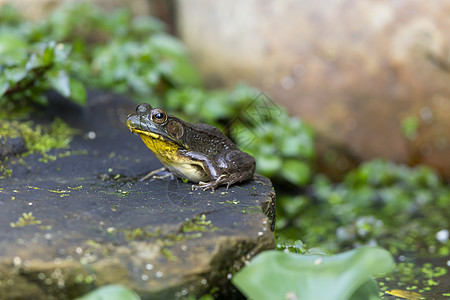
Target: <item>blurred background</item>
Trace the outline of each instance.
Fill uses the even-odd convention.
[[[128,95],[136,102],[156,103],[190,122],[205,122],[216,125],[233,137],[241,148],[256,157],[258,172],[270,178],[277,192],[277,247],[288,251],[306,253],[318,248],[332,253],[365,245],[381,245],[404,261],[418,256],[438,258],[440,265],[449,264],[450,194],[450,30],[450,1],[359,0],[277,1],[261,0],[229,1],[187,0],[172,1],[152,0],[99,0],[79,5],[83,1],[31,0],[0,0],[0,60],[3,70],[0,74],[0,104],[6,105],[25,98],[43,104],[42,91],[51,87],[81,106],[86,102],[85,88],[102,89]],[[416,285],[427,286],[425,282],[417,282],[421,272],[399,267],[395,275],[416,274],[410,278]]]

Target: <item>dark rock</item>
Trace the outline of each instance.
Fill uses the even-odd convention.
[[[1,299],[72,299],[104,284],[117,283],[130,287],[144,299],[174,299],[190,294],[200,296],[214,289],[218,297],[239,299],[243,297],[231,286],[229,277],[260,251],[275,247],[271,229],[274,219],[275,195],[269,179],[256,175],[252,181],[226,189],[222,186],[215,193],[199,191],[191,192],[191,185],[177,180],[151,180],[143,183],[136,179],[161,165],[138,137],[131,134],[123,123],[127,115],[134,110],[135,104],[105,93],[90,93],[88,105],[83,109],[66,109],[58,115],[83,132],[74,138],[67,156],[67,149],[51,152],[60,158],[46,163],[39,161],[40,153],[27,156],[22,164],[12,164],[12,176],[0,180],[0,292]]]
[[[25,152],[26,148],[24,140],[21,136],[16,138],[0,138],[0,161],[4,159],[5,157],[20,154]]]

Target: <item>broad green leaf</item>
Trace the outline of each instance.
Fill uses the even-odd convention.
[[[0,62],[5,60],[5,57],[15,60],[20,60],[24,55],[26,51],[28,45],[24,38],[16,35],[12,32],[4,31],[0,33]]]
[[[292,183],[298,185],[303,185],[307,183],[310,178],[310,167],[304,162],[299,160],[293,159],[286,159],[281,170],[281,175],[286,179]]]
[[[50,42],[45,48],[42,55],[43,64],[47,66],[53,63],[54,59],[55,46],[55,42]]]
[[[73,78],[70,78],[70,98],[75,102],[83,106],[86,102],[86,91],[85,87],[83,83]]]
[[[178,40],[173,37],[166,34],[159,34],[159,33],[152,36],[151,37],[148,42],[153,46],[154,46],[159,50],[166,54],[169,54],[177,56],[184,56],[186,53],[186,47]]]
[[[8,68],[4,70],[4,74],[7,80],[13,83],[16,83],[24,79],[27,74],[27,72],[24,68],[18,67],[14,67],[16,68]]]
[[[29,71],[36,68],[44,66],[43,65],[43,63],[42,58],[37,56],[38,55],[32,54],[29,58],[25,65],[25,69],[28,71]]]
[[[9,86],[10,86],[8,81],[2,76],[0,76],[0,97],[8,90]]]
[[[232,282],[241,292],[249,298],[261,300],[286,299],[311,300],[319,299],[336,300],[349,300],[355,294],[365,299],[377,299],[373,293],[373,289],[368,282],[372,276],[390,272],[394,266],[394,261],[390,253],[381,248],[371,247],[366,247],[331,256],[311,255],[301,255],[293,253],[286,253],[274,250],[264,252],[258,255],[245,267],[233,277]],[[363,290],[358,291],[362,286]]]
[[[70,79],[66,72],[62,70],[55,70],[48,73],[47,77],[52,87],[60,93],[65,97],[67,97],[71,96]]]
[[[379,295],[379,290],[377,282],[373,279],[369,279],[368,281],[359,288],[356,291],[350,298],[349,300],[360,300],[362,299],[367,300],[376,300],[380,298]]]
[[[135,292],[128,288],[120,285],[108,285],[99,288],[77,299],[78,300],[139,300],[140,298]]]
[[[256,158],[258,172],[260,172],[264,175],[267,176],[272,176],[277,172],[279,171],[282,165],[282,160],[280,157],[268,155],[261,155]]]

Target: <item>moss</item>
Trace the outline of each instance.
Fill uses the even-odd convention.
[[[115,230],[116,233],[122,233],[127,241],[139,240],[142,241],[151,241],[160,248],[160,253],[166,257],[170,261],[177,261],[178,259],[172,252],[171,248],[178,242],[202,237],[202,232],[211,232],[217,230],[218,228],[212,225],[211,220],[206,220],[206,216],[203,214],[190,219],[186,219],[184,223],[181,225],[181,229],[176,233],[170,232],[164,233],[162,229],[158,227],[152,229],[148,227],[140,228]]]
[[[19,221],[13,222],[15,223],[10,223],[10,227],[13,228],[17,228],[24,227],[30,225],[40,225],[42,222],[40,220],[36,220],[34,216],[33,217],[32,212],[28,212],[30,213],[23,213],[21,218],[20,216],[18,220]]]
[[[57,155],[51,155],[47,153],[51,150],[54,149],[68,148],[73,136],[79,132],[77,130],[72,128],[67,124],[58,118],[55,118],[53,122],[47,125],[37,124],[31,121],[9,120],[0,120],[0,139],[5,140],[15,138],[23,138],[26,150],[27,151],[20,155],[23,157],[33,153],[40,153],[43,157],[39,160],[43,162],[53,161],[58,158],[68,156],[74,153],[67,151]],[[0,163],[0,173],[2,177],[9,176],[12,174],[8,158]]]
[[[73,190],[81,190],[83,186],[81,184],[80,186],[74,187],[68,187],[68,189]]]
[[[196,216],[192,219],[186,219],[184,224],[182,226],[181,232],[185,233],[197,231],[198,232],[207,232],[214,231],[218,229],[217,227],[213,226],[210,220],[206,220],[206,217],[203,213],[202,215]]]
[[[21,137],[24,139],[26,147],[28,151],[27,153],[32,153],[36,152],[44,154],[52,149],[59,148],[68,148],[73,136],[78,132],[74,129],[58,118],[54,118],[56,119],[48,125],[36,125],[31,121],[7,120],[0,120],[0,138],[4,139]]]

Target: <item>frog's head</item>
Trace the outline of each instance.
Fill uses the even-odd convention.
[[[173,116],[169,116],[162,108],[153,108],[148,104],[144,103],[137,106],[135,114],[131,114],[127,118],[126,124],[130,131],[139,135],[149,148],[149,143],[158,147],[164,146],[165,147],[172,146],[170,147],[186,148],[182,139],[185,131],[181,120]]]

